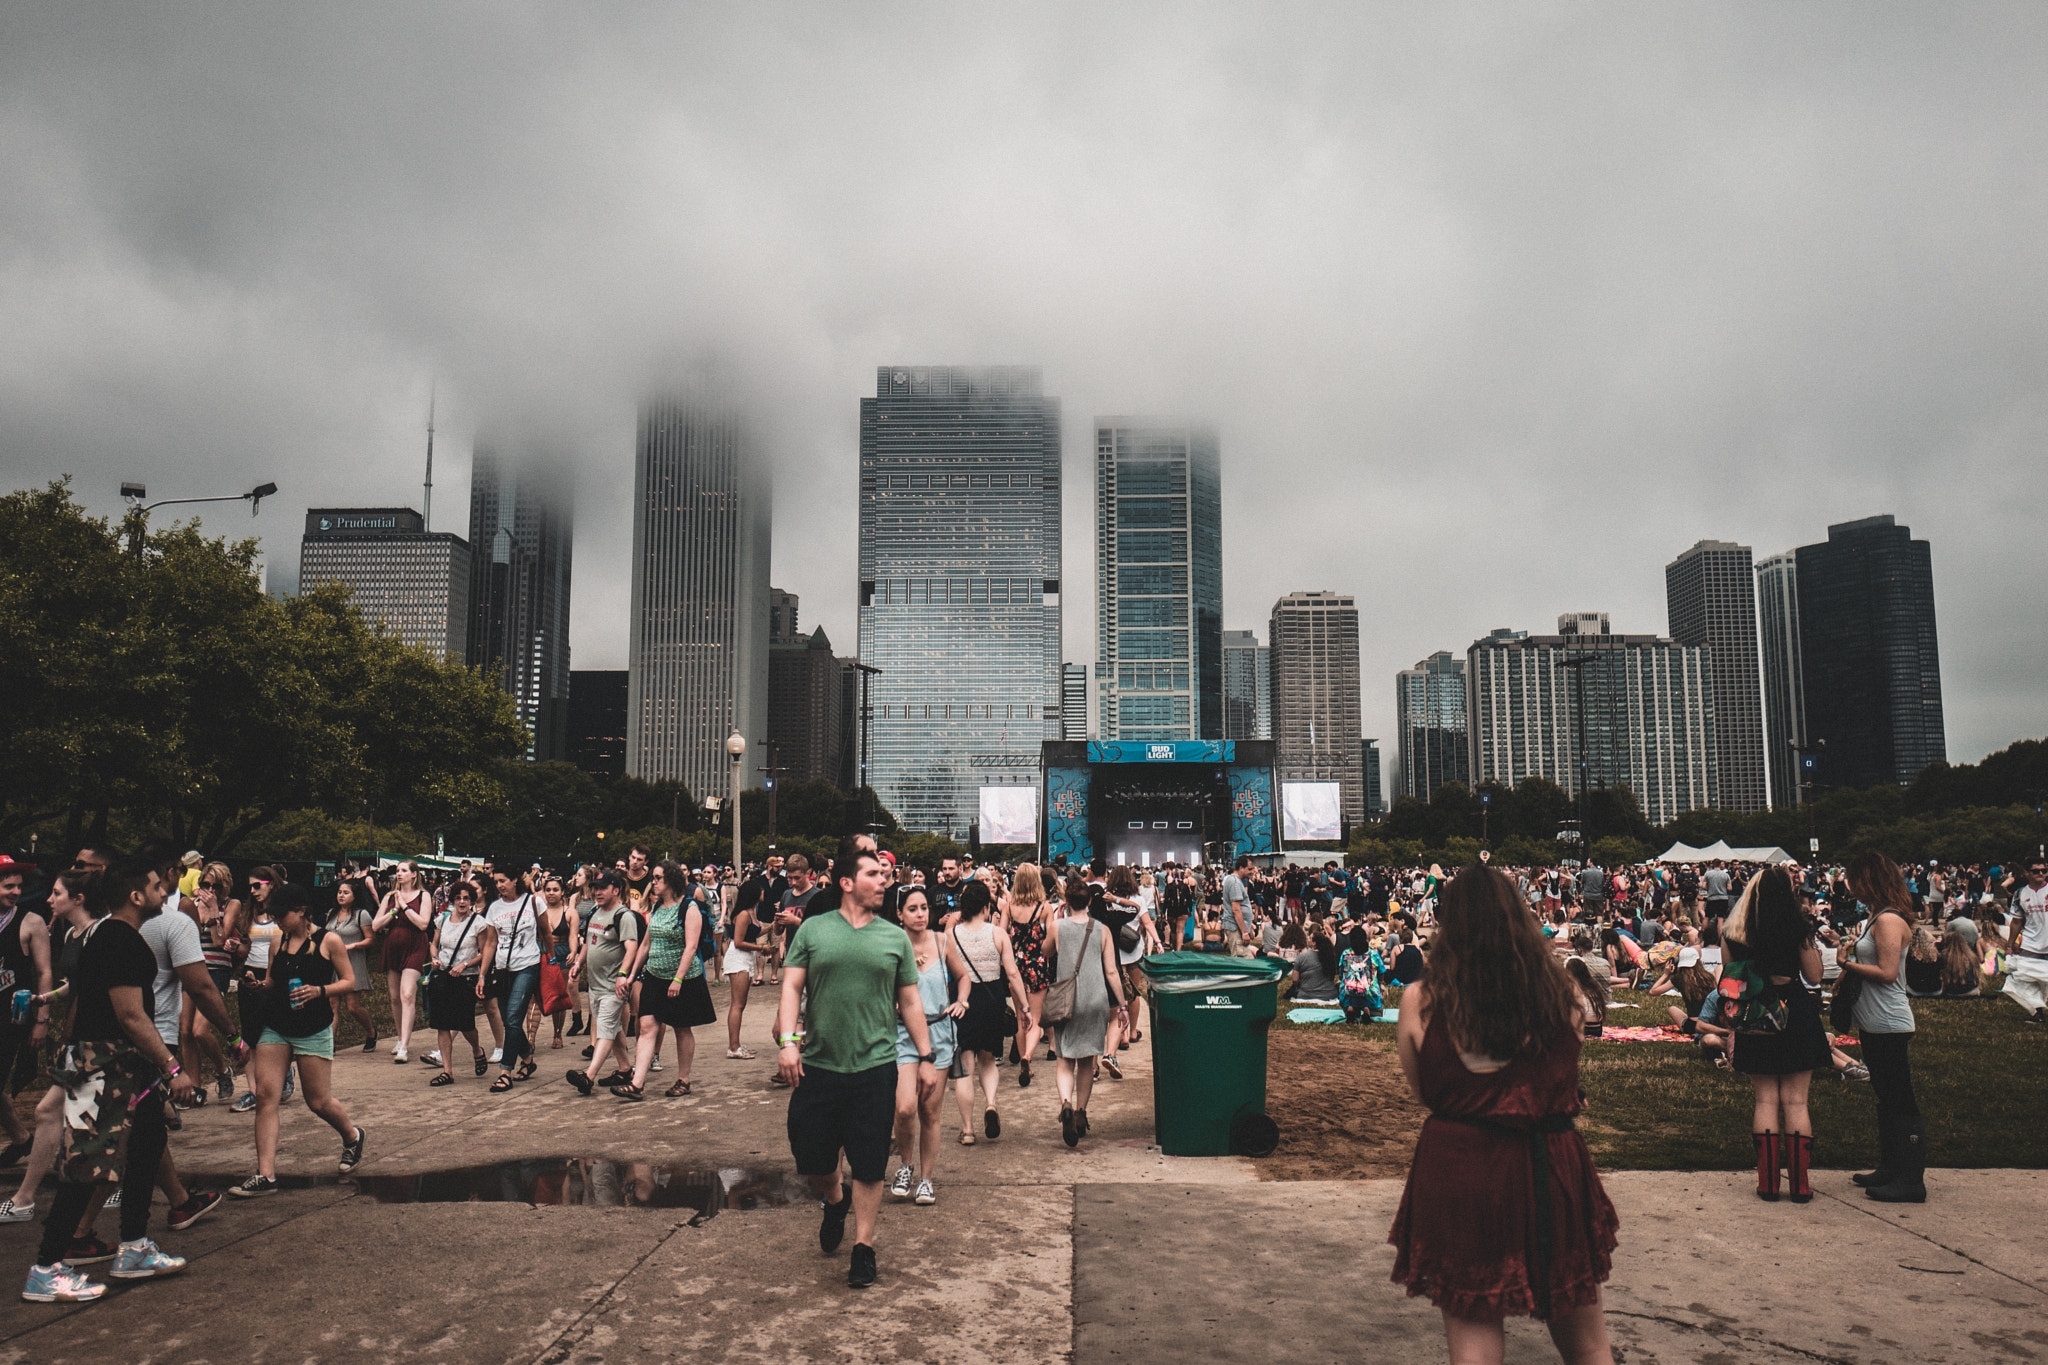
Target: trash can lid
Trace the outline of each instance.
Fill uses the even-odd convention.
[[[1292,962],[1272,957],[1238,958],[1210,953],[1175,951],[1146,956],[1141,964],[1147,976],[1156,981],[1175,981],[1197,978],[1216,983],[1249,984],[1278,981],[1294,968]]]

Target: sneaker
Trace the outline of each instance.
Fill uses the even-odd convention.
[[[296,1074],[295,1069],[287,1069],[280,1099],[281,1103],[290,1101],[295,1094],[296,1086]]]
[[[231,1068],[225,1067],[220,1072],[217,1079],[217,1090],[220,1100],[224,1102],[230,1101],[234,1096],[234,1074]]]
[[[401,1047],[394,1047],[392,1055],[394,1064],[404,1064],[410,1061],[408,1049]]]
[[[502,1048],[491,1050],[488,1058],[489,1064],[500,1064],[502,1061]],[[431,1054],[435,1059],[438,1065],[438,1053]]]
[[[588,1060],[592,1059],[594,1055],[594,1045],[585,1046],[581,1052],[582,1059]]]
[[[755,1058],[755,1054],[744,1046],[736,1049],[729,1049],[727,1055],[728,1059],[737,1060],[751,1060]]]
[[[238,1184],[229,1188],[228,1193],[234,1197],[246,1199],[261,1197],[275,1194],[279,1189],[276,1178],[255,1174]]]
[[[111,1210],[117,1210],[121,1207],[122,1199],[122,1192],[121,1188],[116,1188],[112,1194],[104,1201],[103,1208]]]
[[[230,1112],[238,1114],[252,1112],[257,1106],[257,1097],[253,1090],[245,1092],[229,1106]]]
[[[90,1302],[104,1295],[106,1286],[77,1273],[64,1262],[54,1266],[34,1266],[30,1269],[21,1297],[28,1302],[53,1303]]]
[[[650,1073],[659,1073],[665,1071],[665,1066],[658,1056],[650,1065]]]
[[[819,1242],[822,1253],[832,1254],[842,1242],[847,1218],[853,1206],[850,1187],[844,1190],[841,1201],[837,1204],[827,1203],[821,1200],[822,1217],[819,1232]]]
[[[1852,1063],[1852,1065],[1836,1074],[1844,1081],[1868,1081],[1870,1073],[1867,1065],[1860,1063]]]
[[[145,1238],[137,1242],[124,1242],[120,1248],[114,1264],[107,1273],[111,1278],[144,1279],[173,1275],[184,1269],[187,1263],[185,1258],[170,1256],[160,1250],[152,1240]]]
[[[872,1286],[876,1281],[878,1272],[874,1248],[865,1244],[856,1244],[852,1251],[847,1280],[850,1288],[864,1288]]]
[[[926,1206],[934,1205],[936,1201],[936,1194],[932,1182],[928,1179],[923,1179],[917,1183],[914,1200],[917,1205]]]
[[[915,1181],[915,1172],[909,1165],[900,1165],[887,1192],[894,1198],[903,1199],[911,1196]]]
[[[32,1203],[21,1205],[10,1198],[0,1202],[0,1224],[16,1223],[33,1221],[36,1211],[36,1205]]]
[[[443,1067],[442,1055],[438,1049],[433,1049],[426,1054],[423,1060],[428,1066]]]
[[[338,1166],[339,1172],[348,1173],[357,1167],[362,1160],[365,1135],[364,1131],[358,1124],[353,1140],[344,1143]]]
[[[118,1253],[117,1248],[93,1236],[73,1238],[65,1257],[65,1263],[72,1266],[95,1264],[113,1260]]]
[[[168,1224],[172,1231],[181,1231],[194,1225],[223,1202],[225,1196],[219,1191],[194,1191],[185,1204],[174,1207],[169,1211]]]

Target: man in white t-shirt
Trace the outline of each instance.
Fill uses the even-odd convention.
[[[1244,877],[1250,871],[1251,859],[1241,854],[1233,870],[1224,876],[1221,888],[1224,904],[1223,929],[1226,951],[1233,956],[1251,956],[1254,952],[1248,898]]]
[[[2008,920],[2006,940],[2010,955],[2004,993],[2025,1008],[2035,1022],[2048,1024],[2048,861],[2038,858],[2029,862],[2023,883],[2013,900],[2016,913]]]

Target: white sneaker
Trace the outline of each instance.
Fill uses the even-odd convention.
[[[737,1060],[754,1060],[755,1054],[748,1049],[741,1047],[736,1049],[729,1049],[727,1055],[728,1059]]]
[[[499,1064],[502,1060],[502,1048],[497,1049],[493,1049],[489,1055],[488,1060],[490,1064]],[[435,1059],[438,1065],[438,1053],[435,1053]]]
[[[173,1275],[184,1269],[187,1263],[185,1258],[168,1256],[152,1241],[146,1238],[134,1243],[126,1242],[121,1244],[114,1264],[107,1273],[111,1278],[142,1279]]]
[[[118,1187],[104,1202],[103,1207],[107,1209],[117,1209],[121,1207],[122,1192]]]
[[[893,1197],[899,1199],[911,1197],[915,1178],[914,1169],[907,1165],[900,1165],[887,1192]]]
[[[431,1066],[443,1066],[442,1056],[438,1048],[428,1052],[424,1059],[425,1063]]]
[[[658,1058],[651,1063],[650,1071],[654,1073],[659,1073],[665,1070],[664,1065]]]
[[[934,1205],[936,1201],[936,1193],[932,1183],[928,1178],[917,1182],[914,1201],[917,1205],[926,1206]]]
[[[33,1221],[36,1211],[36,1205],[32,1203],[21,1205],[10,1198],[0,1202],[0,1224],[16,1223]]]
[[[395,1047],[392,1054],[395,1063],[406,1063],[410,1061],[408,1050],[402,1047]]]

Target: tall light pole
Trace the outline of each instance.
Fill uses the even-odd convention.
[[[1807,744],[1788,739],[1787,746],[1800,756],[1801,777],[1799,784],[1809,816],[1809,859],[1813,859],[1819,850],[1814,802],[1815,776],[1817,772],[1817,756],[1825,747],[1825,739],[1816,739]]]
[[[1577,734],[1575,747],[1579,777],[1578,806],[1579,810],[1579,840],[1582,866],[1590,862],[1589,793],[1589,771],[1585,749],[1584,668],[1598,661],[1599,655],[1588,653],[1562,660],[1558,666],[1573,672]]]
[[[764,784],[768,797],[768,853],[771,858],[776,855],[778,830],[777,823],[777,794],[780,774],[786,770],[779,765],[779,741],[768,739],[769,761],[758,769],[764,774]]]
[[[274,483],[266,482],[243,494],[202,497],[162,499],[149,504],[143,501],[147,496],[146,485],[138,482],[122,482],[121,493],[129,508],[130,553],[137,558],[141,557],[148,513],[160,506],[246,500],[250,502],[252,517],[260,510],[260,501],[278,491]]]
[[[742,864],[741,792],[742,772],[742,759],[747,747],[747,740],[736,730],[729,735],[725,746],[731,758],[731,795],[733,852],[732,865],[736,876]]]
[[[869,679],[884,672],[878,667],[856,661],[855,665],[861,676],[861,752],[859,777],[863,802],[866,809],[868,830],[872,833],[875,821],[869,771],[869,739],[872,708],[869,699]]]

